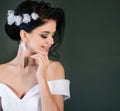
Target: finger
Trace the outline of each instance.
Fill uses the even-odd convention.
[[[39,59],[43,56],[39,54],[35,54],[31,56],[31,57],[35,59]]]
[[[47,53],[46,53],[42,51],[36,50],[36,52],[42,54],[46,56],[48,56]]]
[[[31,57],[34,59],[38,61],[39,65],[42,64],[44,64],[44,62],[42,58],[43,57],[41,57],[37,55],[32,55]]]
[[[38,55],[38,56],[41,55],[41,56],[44,56],[48,62],[49,59],[48,59],[48,55],[47,54],[41,51],[39,51],[37,50],[38,53],[37,54],[34,54],[34,55]],[[33,56],[33,55],[32,56]]]
[[[46,57],[41,54],[35,54],[31,56],[33,59],[37,59],[40,63],[40,60],[42,60],[42,63],[47,64],[48,64],[48,59],[46,59]]]

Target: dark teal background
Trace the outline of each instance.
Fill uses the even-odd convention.
[[[88,0],[46,0],[51,2],[55,6],[59,6],[65,9],[66,17],[66,28],[64,41],[62,46],[59,52],[61,56],[61,61],[65,68],[66,72],[66,78],[70,79],[71,83],[71,99],[65,101],[65,111],[120,111],[120,0],[103,0],[105,1],[99,0],[94,1]],[[8,38],[5,33],[3,27],[6,20],[7,9],[13,9],[21,0],[1,0],[0,3],[0,53],[0,63],[3,63],[14,58],[17,51],[17,44],[13,41]]]

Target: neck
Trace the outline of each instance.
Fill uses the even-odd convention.
[[[10,62],[16,66],[23,68],[34,66],[38,66],[38,61],[30,57],[32,54],[29,53],[31,52],[25,52],[24,54],[23,49],[22,51],[20,47],[18,50],[17,57],[16,55],[15,59],[14,59]]]

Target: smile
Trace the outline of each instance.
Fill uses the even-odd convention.
[[[50,49],[50,46],[42,46],[42,48],[43,48],[47,51],[51,50]]]

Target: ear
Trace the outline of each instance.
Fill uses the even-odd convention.
[[[21,30],[20,33],[21,40],[26,43],[28,39],[28,34],[25,30]]]

